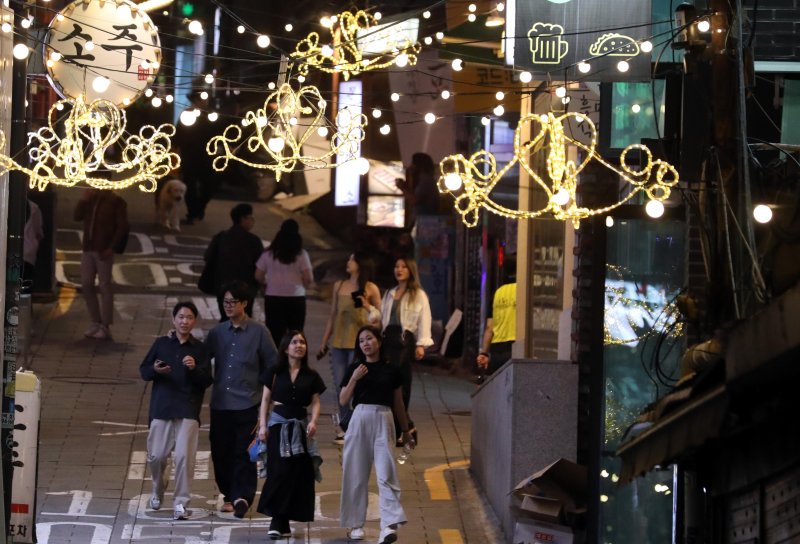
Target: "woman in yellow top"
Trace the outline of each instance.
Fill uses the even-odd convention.
[[[485,325],[481,351],[477,358],[477,363],[480,368],[487,370],[487,374],[492,374],[511,358],[512,348],[516,335],[516,261],[511,257],[507,257],[503,269],[506,283],[497,288],[494,294],[492,304],[488,313]]]
[[[380,308],[381,301],[379,288],[371,281],[373,277],[373,267],[371,259],[363,252],[356,252],[350,255],[346,265],[348,278],[334,283],[331,310],[318,354],[319,359],[327,353],[330,340],[331,354],[331,368],[337,399],[340,392],[340,384],[348,367],[352,362],[354,357],[357,331],[365,325],[379,326],[381,317]],[[349,419],[351,410],[348,406],[339,406],[339,418],[344,427]],[[336,441],[342,440],[343,435],[337,434]]]

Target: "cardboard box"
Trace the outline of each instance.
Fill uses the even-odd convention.
[[[513,540],[513,544],[573,544],[573,535],[572,530],[568,527],[536,520],[531,520],[521,519],[516,522]]]
[[[524,499],[524,495],[531,495],[560,501],[566,511],[572,513],[581,512],[585,510],[587,479],[586,468],[568,460],[561,458],[550,465],[532,474],[521,481],[516,485],[513,492],[518,496]]]
[[[563,504],[561,500],[538,496],[524,495],[521,506],[518,511],[519,517],[523,517],[553,523],[559,523],[562,521],[563,509]]]

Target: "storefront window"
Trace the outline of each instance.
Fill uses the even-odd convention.
[[[608,231],[605,313],[605,408],[604,451],[601,475],[601,526],[605,544],[613,544],[630,542],[660,544],[672,541],[672,504],[674,497],[671,467],[653,471],[629,484],[621,487],[617,483],[621,465],[614,452],[649,406],[673,386],[678,374],[678,362],[682,337],[682,325],[675,306],[675,299],[684,283],[684,224],[676,221],[618,220]]]

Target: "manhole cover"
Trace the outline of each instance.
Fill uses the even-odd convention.
[[[60,382],[90,385],[127,385],[139,383],[135,380],[110,377],[86,376],[58,376],[51,378],[51,380]]]
[[[471,411],[467,410],[463,410],[459,411],[457,410],[455,411],[451,411],[443,412],[444,415],[459,416],[469,416],[471,415]]]

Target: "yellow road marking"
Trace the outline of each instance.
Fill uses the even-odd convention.
[[[430,493],[431,500],[451,500],[452,498],[450,491],[444,476],[445,470],[463,467],[469,465],[469,460],[442,464],[426,469],[424,473],[424,477]]]
[[[439,534],[442,544],[463,544],[463,539],[460,531],[456,529],[440,529]]]

